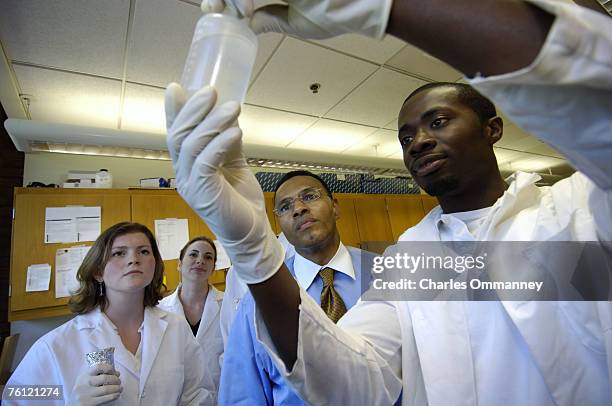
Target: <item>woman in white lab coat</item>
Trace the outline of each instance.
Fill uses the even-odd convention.
[[[224,349],[220,323],[220,313],[223,297],[223,293],[211,285],[208,280],[214,271],[217,257],[216,247],[212,240],[204,236],[200,236],[192,239],[180,250],[178,267],[181,277],[181,282],[175,291],[170,295],[161,300],[159,307],[169,312],[175,313],[186,319],[192,330],[204,353],[204,368],[211,379],[206,379],[205,385],[206,389],[214,393],[215,400],[219,385],[221,360]]]
[[[163,263],[153,235],[145,226],[135,223],[119,223],[109,228],[100,235],[86,256],[77,273],[80,287],[71,298],[69,305],[77,316],[39,339],[30,349],[8,382],[6,390],[19,385],[62,385],[64,400],[55,400],[56,404],[95,405],[112,401],[124,405],[177,405],[212,404],[211,394],[204,389],[203,354],[183,318],[165,312],[156,307],[165,287],[163,283]],[[89,367],[85,357],[87,353],[104,349],[114,346],[114,368],[105,364]],[[8,401],[8,404],[19,404],[21,401]]]

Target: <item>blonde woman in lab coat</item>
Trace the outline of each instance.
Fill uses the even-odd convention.
[[[220,311],[224,294],[211,285],[208,280],[214,271],[217,257],[216,247],[212,240],[204,236],[198,236],[189,241],[180,251],[178,267],[182,282],[172,294],[161,300],[159,307],[169,312],[175,313],[186,319],[192,330],[193,334],[203,350],[205,360],[203,365],[208,375],[205,384],[206,389],[213,393],[215,400],[219,384],[221,359],[224,349],[220,321]]]
[[[163,283],[163,263],[153,235],[145,226],[135,223],[119,223],[109,228],[100,235],[86,256],[77,273],[80,286],[70,300],[69,306],[77,316],[39,339],[30,349],[7,384],[7,389],[20,385],[62,385],[64,400],[55,400],[57,405],[96,405],[113,401],[121,405],[179,405],[212,404],[210,394],[204,388],[203,354],[184,320],[156,307],[165,287]],[[105,364],[88,368],[85,354],[103,349],[114,346],[114,368]],[[7,404],[20,404],[28,401],[8,401]]]

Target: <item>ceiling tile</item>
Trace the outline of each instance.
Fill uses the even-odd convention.
[[[130,131],[149,132],[162,134],[166,133],[165,124],[164,97],[164,91],[160,89],[127,83],[126,85],[122,115],[121,120],[121,129]]]
[[[399,131],[398,130],[397,118],[395,118],[383,126],[384,129],[391,130],[395,132]]]
[[[318,41],[316,43],[336,50],[342,52],[379,64],[383,64],[402,49],[407,43],[390,35],[385,36],[383,41],[364,36],[355,34],[347,34],[330,39]]]
[[[30,95],[31,99],[29,110],[33,120],[88,126],[112,128],[117,128],[121,87],[121,83],[118,81],[25,66],[14,66],[17,79],[24,94]]]
[[[339,153],[348,147],[346,146],[355,145],[377,130],[374,128],[322,119],[311,127],[288,146],[289,148],[306,149],[313,151],[322,151],[335,153]]]
[[[396,120],[402,104],[409,93],[427,82],[425,82],[385,68],[381,68],[363,83],[344,100],[329,112],[325,117],[378,127],[383,127],[392,120]]]
[[[58,0],[48,1],[16,0],[3,0],[0,16],[0,37],[10,59],[19,61],[121,79],[123,68],[123,56],[129,11],[129,0]]]
[[[516,147],[520,142],[521,140],[526,139],[530,137],[529,135],[519,128],[513,125],[507,124],[504,119],[504,126],[503,133],[501,139],[494,145],[497,147],[501,147],[511,149],[516,149]]]
[[[401,152],[401,147],[398,141],[396,132],[387,130],[378,130],[366,138],[351,146],[342,152],[354,155],[358,155],[374,157],[388,157],[397,154],[398,151]]]
[[[400,150],[387,157],[390,158],[395,159],[403,162],[403,152]]]
[[[498,165],[502,166],[515,161],[519,159],[523,159],[529,155],[519,151],[504,149],[505,148],[494,147],[494,152],[497,159]]]
[[[448,65],[411,45],[406,45],[403,49],[387,62],[387,65],[428,78],[435,81],[445,81],[454,82],[461,78],[463,75]]]
[[[284,112],[260,107],[245,105],[242,110],[239,121],[244,135],[243,139],[245,144],[251,144],[284,147],[292,141],[318,120],[316,117]]]
[[[251,84],[256,78],[277,48],[279,44],[284,38],[284,36],[276,33],[265,33],[257,36],[258,42],[258,50],[252,73]]]
[[[534,172],[543,171],[549,168],[565,164],[565,161],[561,159],[549,157],[534,157],[532,156],[521,159],[518,159],[512,162],[512,166],[513,170],[519,170],[529,172]]]
[[[546,145],[543,142],[533,136],[529,135],[529,136],[519,139],[511,148],[514,149],[530,153],[535,153],[534,149],[541,147]]]
[[[376,65],[366,62],[292,38],[287,37],[282,43],[272,58],[251,87],[247,95],[247,103],[257,105],[319,116],[325,113],[377,69]],[[311,83],[321,83],[321,89],[316,95],[309,90]]]
[[[164,87],[171,81],[180,82],[184,64],[192,39],[196,23],[202,14],[198,6],[175,0],[137,0],[134,13],[134,22],[131,40],[128,47],[127,80]]]
[[[565,159],[565,158],[561,153],[544,143],[540,143],[542,144],[535,147],[530,151],[537,154],[545,155],[550,157],[554,157],[558,158]]]

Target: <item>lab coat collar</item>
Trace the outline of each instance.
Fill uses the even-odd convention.
[[[220,291],[213,286],[209,284],[209,291],[206,299],[204,308],[197,334],[196,338],[203,336],[211,327],[216,319],[216,316],[220,311],[221,306],[223,298],[223,292]]]
[[[77,328],[80,330],[90,330],[88,338],[91,344],[99,350],[111,347],[114,347],[114,358],[115,364],[119,364],[136,376],[139,375],[133,357],[124,346],[114,324],[108,318],[99,308],[97,308],[77,318]]]
[[[142,355],[141,369],[140,373],[139,392],[142,393],[147,379],[153,366],[155,359],[159,353],[159,349],[161,345],[168,323],[165,319],[168,314],[156,307],[146,307],[144,318],[144,330],[141,337]]]
[[[198,339],[208,331],[220,310],[223,297],[223,293],[210,284],[209,287],[209,292],[206,299],[198,330],[196,336]],[[183,283],[179,283],[179,284],[173,293],[165,298],[164,299],[163,308],[170,312],[185,316],[184,309],[180,300],[179,293]]]
[[[293,264],[295,276],[299,284],[303,289],[307,290],[310,286],[322,268],[329,267],[337,271],[345,274],[349,276],[354,280],[356,279],[355,273],[350,253],[346,247],[340,242],[337,252],[327,265],[321,266],[305,258],[296,252]]]
[[[162,307],[169,309],[168,311],[175,313],[184,315],[183,307],[179,297],[179,293],[182,283],[179,284],[173,293],[162,299],[163,304]]]
[[[525,208],[533,205],[536,200],[540,198],[540,190],[535,183],[542,178],[537,174],[518,171],[507,178],[505,182],[509,184],[508,188],[492,207],[492,209],[487,218],[481,227],[481,231],[476,239],[479,240],[496,240],[496,226]],[[440,206],[436,206],[415,226],[407,230],[400,236],[399,241],[440,241],[440,236],[439,228],[443,213]]]
[[[141,394],[154,362],[159,350],[168,323],[165,319],[167,315],[165,312],[155,307],[145,307],[143,324],[144,328],[141,337],[141,345],[142,353],[141,368],[140,372],[135,369],[134,358],[124,346],[112,322],[97,308],[77,318],[77,327],[80,331],[85,330],[92,330],[88,338],[92,345],[100,350],[106,348],[111,347],[115,348],[114,356],[115,362],[120,364],[133,374],[139,377]]]

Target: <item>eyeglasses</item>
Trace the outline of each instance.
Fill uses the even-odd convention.
[[[306,189],[299,193],[297,197],[284,199],[273,211],[279,218],[293,211],[295,202],[297,200],[304,204],[308,204],[313,202],[321,198],[323,192],[319,189],[314,188],[310,189]]]

